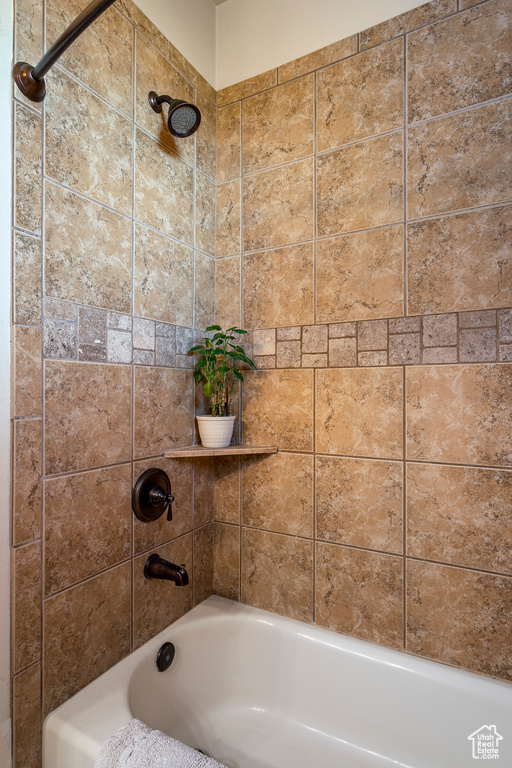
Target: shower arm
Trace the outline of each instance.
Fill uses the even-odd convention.
[[[15,66],[13,72],[14,79],[19,89],[30,101],[39,102],[44,100],[46,93],[46,88],[44,78],[47,73],[65,51],[97,18],[113,4],[116,0],[93,0],[70,25],[44,55],[35,68],[25,62],[18,62]]]

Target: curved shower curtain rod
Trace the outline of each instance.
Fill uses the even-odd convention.
[[[14,79],[18,87],[25,96],[32,101],[39,102],[44,100],[46,93],[44,77],[51,68],[65,51],[90,25],[94,21],[116,1],[114,0],[93,0],[67,28],[64,32],[50,48],[35,67],[25,62],[18,62],[15,66],[13,72]]]

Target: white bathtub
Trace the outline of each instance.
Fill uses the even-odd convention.
[[[44,727],[44,768],[91,768],[103,740],[134,716],[190,745],[199,748],[231,768],[388,768],[392,766],[420,768],[463,768],[474,765],[470,735],[485,726],[494,726],[500,736],[498,765],[512,766],[512,686],[337,634],[213,596],[99,678],[47,717]],[[173,666],[161,673],[155,667],[156,650],[168,639],[177,647]]]

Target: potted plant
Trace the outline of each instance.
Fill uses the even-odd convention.
[[[202,383],[205,396],[211,401],[211,415],[197,416],[198,424],[202,445],[208,448],[223,448],[229,446],[233,432],[235,416],[231,414],[234,379],[244,381],[240,368],[241,364],[255,369],[255,364],[246,354],[243,348],[235,343],[239,335],[246,335],[246,331],[235,327],[229,328],[224,332],[219,325],[212,325],[206,329],[206,333],[214,333],[211,337],[204,337],[204,343],[190,348],[187,354],[200,356],[194,370],[194,378],[197,384]]]

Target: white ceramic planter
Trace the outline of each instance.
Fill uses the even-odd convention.
[[[196,416],[202,445],[206,448],[224,448],[229,446],[233,432],[235,416],[223,416],[219,417],[209,416]]]

